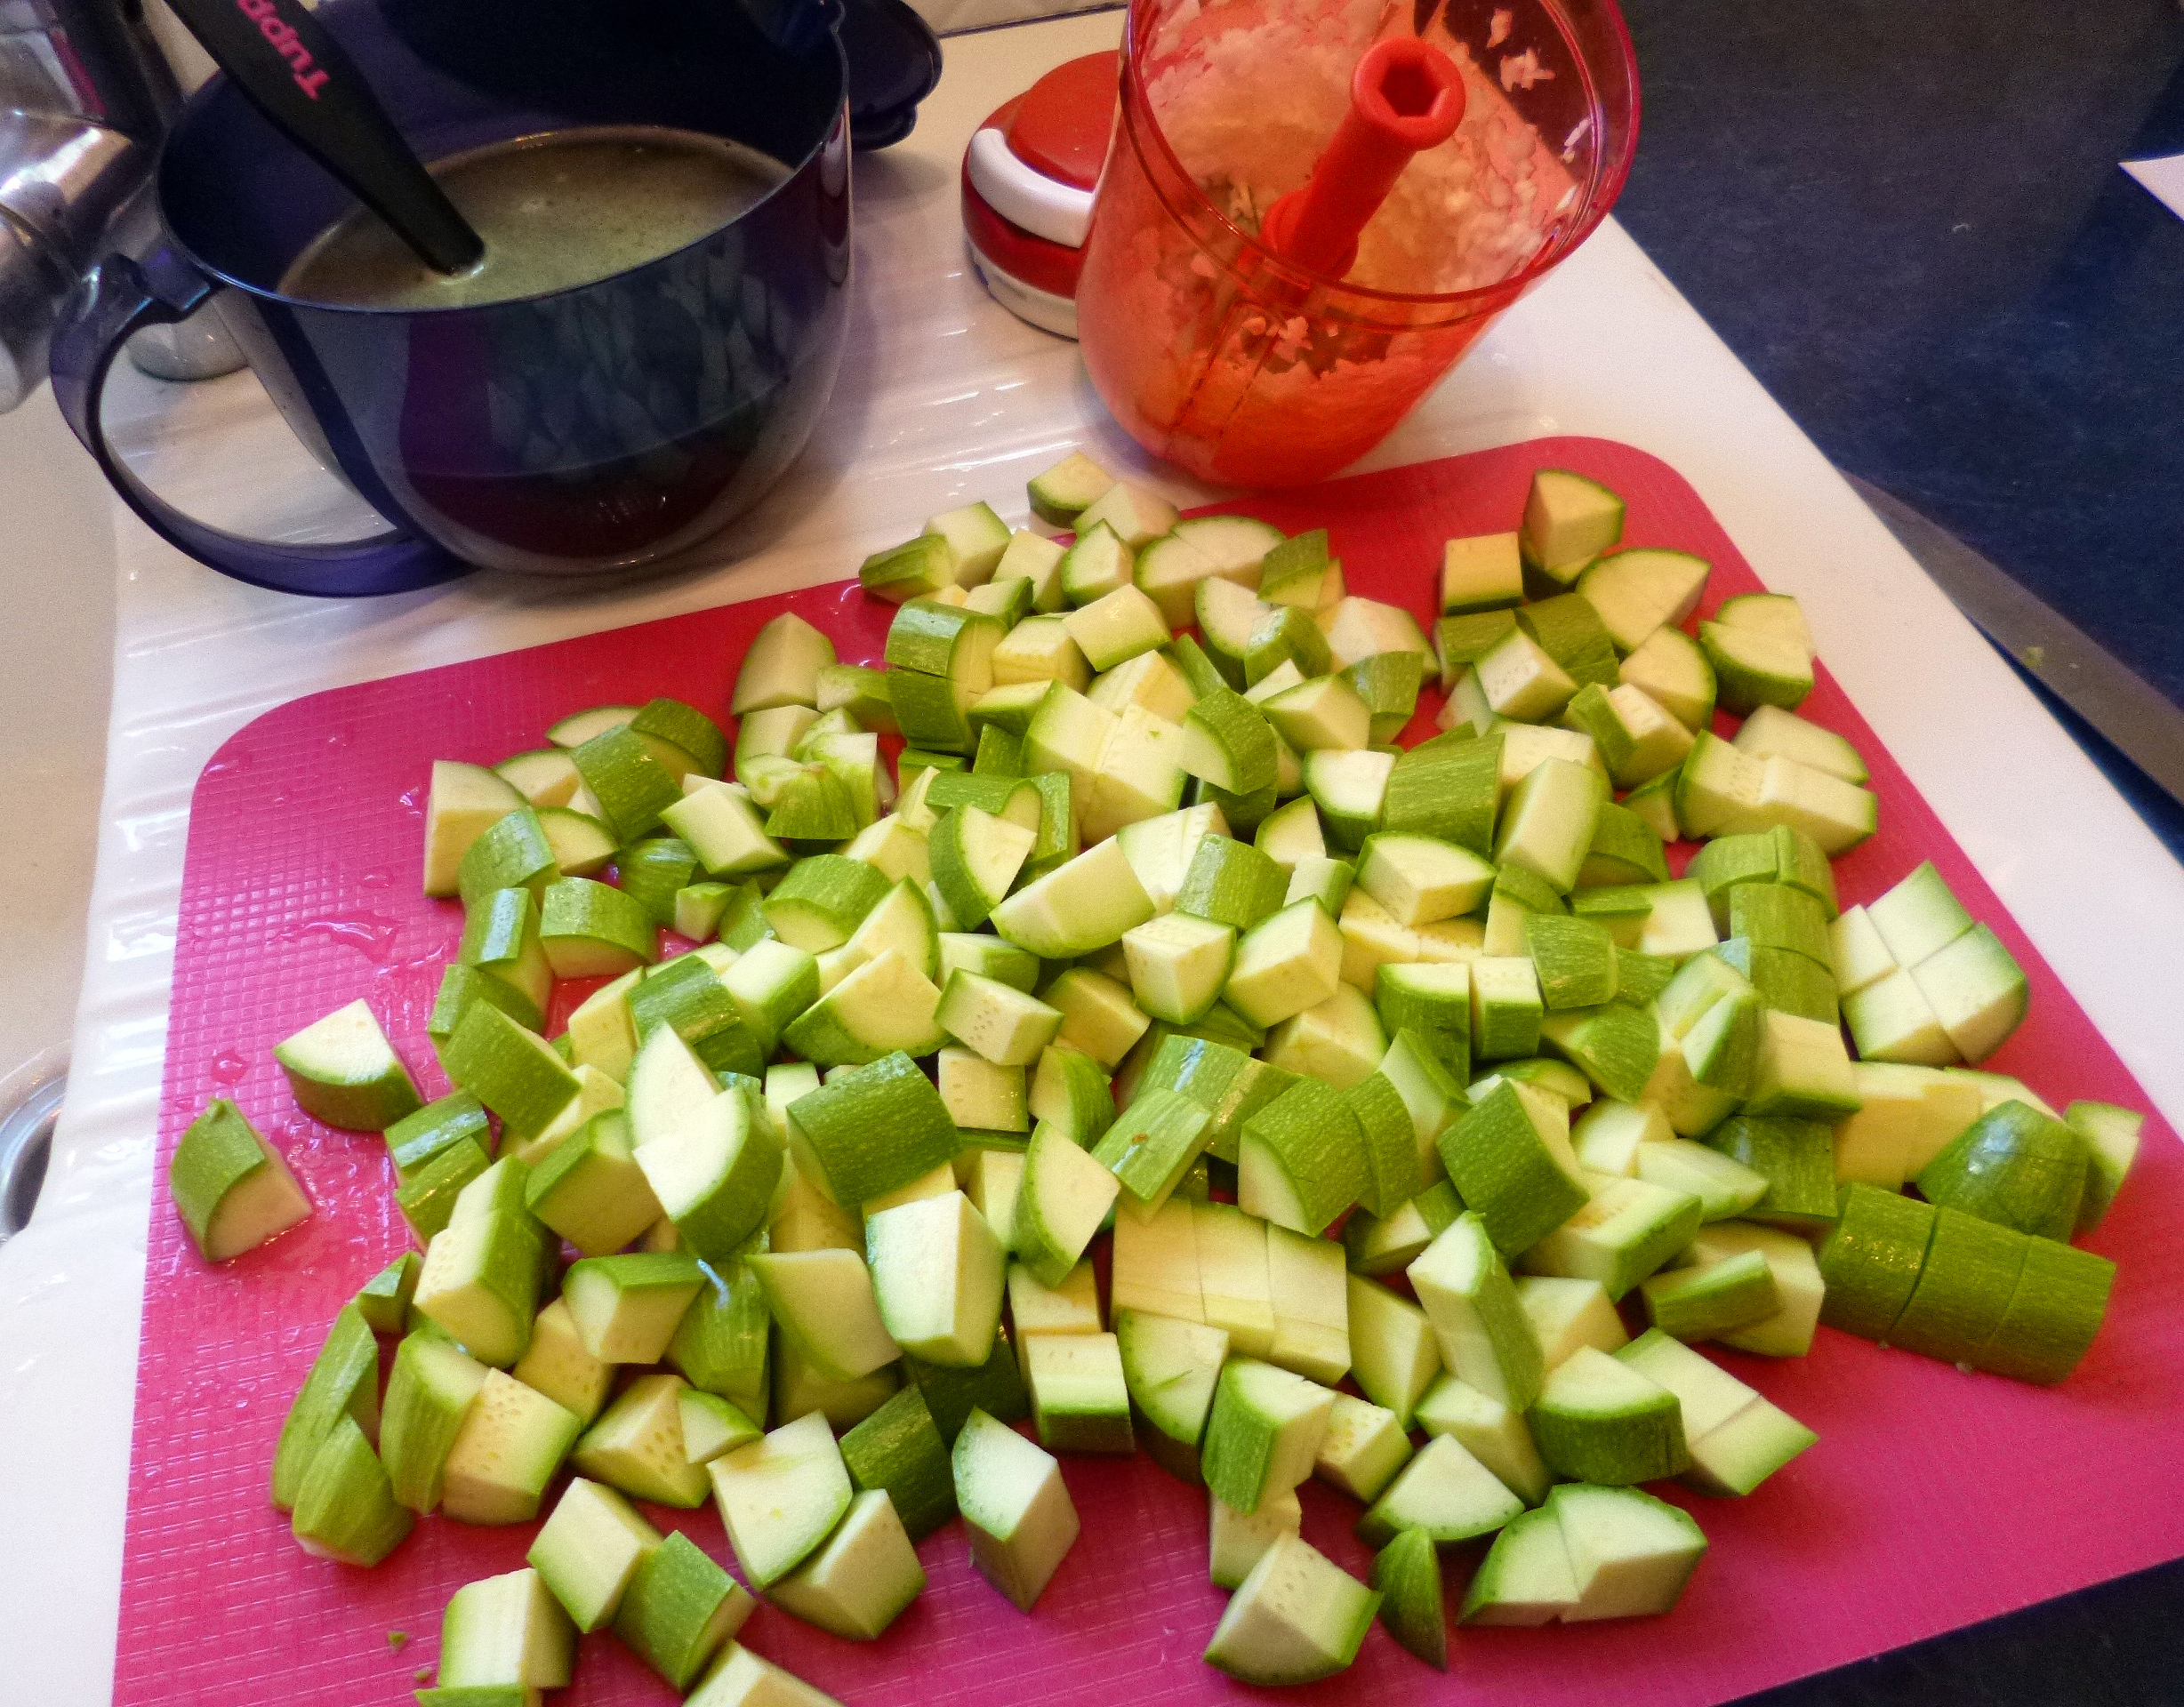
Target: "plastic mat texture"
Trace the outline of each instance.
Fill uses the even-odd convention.
[[[318,1213],[273,1245],[220,1269],[199,1260],[160,1189],[149,1230],[115,1700],[184,1707],[250,1698],[306,1707],[395,1707],[430,1675],[445,1601],[465,1581],[519,1567],[536,1526],[481,1530],[432,1517],[377,1570],[359,1571],[303,1556],[268,1499],[268,1469],[283,1417],[336,1310],[407,1243],[380,1139],[324,1128],[297,1110],[269,1051],[283,1037],[363,996],[430,1096],[446,1088],[423,1028],[461,927],[457,905],[420,895],[422,802],[433,759],[494,761],[542,743],[547,725],[580,707],[674,694],[722,717],[742,652],[762,622],[791,608],[831,634],[844,661],[879,662],[891,611],[850,581],[309,696],[266,714],[229,741],[200,777],[191,814],[160,1122],[160,1166],[208,1097],[229,1095],[291,1159]],[[2090,1246],[2122,1264],[2105,1330],[2076,1374],[2052,1390],[1971,1374],[1822,1328],[1811,1357],[1781,1363],[1722,1350],[1726,1366],[1819,1432],[1819,1445],[1741,1502],[1659,1490],[1698,1517],[1712,1551],[1666,1618],[1538,1630],[1452,1631],[1447,1677],[1415,1662],[1376,1626],[1350,1671],[1290,1698],[1330,1702],[1617,1703],[1630,1707],[1722,1702],[2184,1553],[2184,1152],[2156,1118],[2133,1177]],[[1016,1613],[973,1571],[960,1524],[920,1545],[929,1587],[879,1643],[844,1643],[761,1604],[742,1639],[847,1703],[1162,1703],[1256,1697],[1198,1660],[1225,1599],[1206,1582],[1206,1501],[1143,1458],[1064,1460],[1084,1533],[1031,1615]],[[1691,549],[1714,564],[1704,609],[1760,584],[1689,485],[1653,457],[1600,439],[1547,439],[1215,507],[1258,515],[1289,532],[1326,525],[1353,592],[1405,605],[1430,627],[1442,541],[1514,527],[1533,469],[1564,466],[1604,481],[1628,500],[1625,542]],[[2020,1077],[2056,1105],[2082,1096],[2148,1107],[2125,1070],[1823,669],[1804,713],[1852,738],[1873,767],[1882,829],[1835,867],[1844,905],[1871,898],[1926,857],[2018,957],[2032,984],[2032,1018],[1987,1065]],[[666,1703],[672,1693],[609,1636],[583,1641],[568,1703]],[[1356,1504],[1315,1482],[1304,1490],[1306,1539],[1362,1575],[1370,1552],[1349,1533]],[[647,1509],[734,1567],[715,1514]],[[1429,687],[1406,742],[1429,732],[1440,697]],[[1446,1559],[1452,1607],[1473,1554]]]

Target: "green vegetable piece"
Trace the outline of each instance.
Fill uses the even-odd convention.
[[[632,844],[658,827],[662,811],[683,795],[678,778],[656,758],[642,736],[625,726],[616,726],[590,738],[574,750],[572,757],[586,786],[598,803],[606,821],[621,845]]]
[[[1256,846],[1219,835],[1207,835],[1199,843],[1175,902],[1175,910],[1235,926],[1239,932],[1249,931],[1281,909],[1285,900],[1289,878],[1280,865]]]
[[[486,1171],[492,1159],[476,1140],[466,1137],[440,1152],[397,1188],[396,1205],[417,1238],[427,1243],[447,1225],[461,1190]]]
[[[467,1138],[489,1151],[493,1142],[489,1120],[479,1101],[468,1092],[458,1091],[422,1107],[385,1130],[383,1136],[400,1182],[408,1182],[439,1154]]]
[[[1842,1189],[1836,1222],[1819,1248],[1819,1265],[1826,1286],[1820,1318],[1823,1323],[1873,1340],[1886,1340],[1919,1281],[1934,1227],[1932,1206],[1867,1182],[1853,1182]]]
[[[908,1055],[896,1051],[872,1063],[841,1073],[789,1105],[789,1141],[800,1174],[834,1203],[851,1206],[872,1200],[909,1183],[953,1158],[960,1136],[935,1086]]]
[[[2027,1258],[2030,1240],[2022,1233],[1945,1206],[1936,1206],[1933,1232],[1916,1287],[1887,1335],[1891,1344],[1949,1362],[1968,1361],[1991,1341],[2005,1317]]]
[[[943,1526],[957,1511],[948,1442],[943,1441],[921,1389],[914,1382],[901,1389],[872,1414],[840,1437],[839,1449],[854,1485],[861,1491],[884,1490],[889,1496],[903,1528],[914,1543]]]
[[[1677,970],[1676,962],[1667,957],[1638,952],[1620,946],[1616,950],[1616,1000],[1642,1008],[1652,1003],[1666,987]]]
[[[1149,1089],[1174,1090],[1195,1102],[1211,1116],[1206,1153],[1218,1159],[1234,1162],[1245,1123],[1287,1089],[1294,1076],[1253,1058],[1243,1048],[1178,1030],[1162,1038],[1137,1085],[1139,1094]]]
[[[1415,714],[1427,661],[1424,653],[1403,651],[1373,654],[1359,661],[1342,672],[1370,711],[1370,738],[1375,743],[1394,741]]]
[[[2084,1191],[2076,1230],[2087,1233],[2099,1225],[2136,1161],[2145,1116],[2139,1111],[2100,1102],[2081,1101],[2072,1102],[2065,1111],[2065,1119],[2087,1140],[2090,1166]]]
[[[701,1263],[708,1281],[680,1321],[667,1350],[667,1361],[699,1390],[734,1400],[758,1422],[763,1422],[767,1392],[767,1337],[772,1318],[759,1281],[739,1258],[719,1263]],[[759,1236],[754,1236],[749,1249],[759,1248]]]
[[[973,1410],[983,1410],[997,1421],[1011,1424],[1032,1418],[1032,1407],[1018,1357],[1005,1326],[997,1334],[994,1347],[985,1364],[975,1369],[929,1365],[911,1356],[903,1358],[904,1375],[920,1391],[940,1438],[951,1446]]]
[[[1239,1200],[1249,1212],[1310,1237],[1317,1237],[1368,1189],[1369,1178],[1363,1136],[1354,1114],[1339,1092],[1317,1078],[1299,1078],[1244,1124],[1239,1152]]]
[[[1475,737],[1448,734],[1421,743],[1399,757],[1388,777],[1379,829],[1388,832],[1412,832],[1436,836],[1485,857],[1491,854],[1500,785],[1501,736]]]
[[[1506,1254],[1525,1249],[1572,1216],[1590,1200],[1568,1138],[1568,1105],[1559,1098],[1505,1079],[1438,1139],[1439,1149],[1451,1183],[1465,1204],[1478,1215],[1496,1248]]]
[[[1527,915],[1524,926],[1526,946],[1538,978],[1543,1006],[1549,1011],[1593,1006],[1610,1001],[1617,993],[1617,959],[1613,937],[1605,926],[1586,918],[1533,912]]]
[[[1653,1014],[1618,1001],[1604,1006],[1546,1014],[1540,1022],[1540,1037],[1582,1071],[1590,1082],[1609,1095],[1626,1102],[1642,1101],[1661,1054],[1660,1035]]]
[[[1750,1249],[1704,1268],[1675,1270],[1650,1277],[1639,1286],[1649,1320],[1664,1332],[1682,1341],[1700,1340],[1772,1316],[1781,1306],[1780,1294],[1762,1252]]]
[[[446,966],[427,1024],[428,1035],[437,1046],[452,1035],[470,1006],[478,1001],[487,1002],[528,1030],[538,1030],[544,1022],[541,1008],[529,996],[502,978],[493,976],[476,966],[458,962]],[[396,1128],[388,1128],[389,1137]]]
[[[1681,1474],[1690,1464],[1679,1398],[1674,1392],[1596,1347],[1586,1345],[1549,1374],[1541,1396],[1530,1409],[1530,1421],[1543,1460],[1560,1475],[1576,1481],[1602,1486],[1626,1486]]]
[[[368,1326],[375,1334],[395,1335],[404,1332],[422,1262],[418,1253],[407,1250],[361,1287],[353,1301]]]
[[[1744,1218],[1796,1229],[1823,1225],[1834,1219],[1836,1206],[1832,1127],[1819,1122],[1791,1118],[1736,1116],[1714,1129],[1705,1141],[1708,1145],[1768,1179],[1768,1191]]]
[[[615,1616],[614,1629],[632,1651],[679,1693],[688,1689],[714,1652],[738,1629],[756,1604],[747,1591],[683,1533],[672,1532],[638,1564]]]
[[[640,1044],[663,1026],[681,1037],[701,1062],[712,1070],[756,1076],[763,1072],[765,1054],[742,1010],[711,966],[695,953],[666,962],[634,986],[625,998]]]
[[[379,1412],[379,1365],[377,1342],[361,1309],[352,1302],[339,1312],[285,1418],[276,1449],[271,1473],[271,1503],[284,1511],[293,1508],[315,1454],[339,1419],[347,1416],[366,1430],[376,1431]]]
[[[725,735],[714,720],[685,701],[664,696],[653,699],[638,710],[627,725],[665,764],[673,759],[675,765],[709,777],[720,777],[727,763],[728,749]]]
[[[2020,1101],[2011,1100],[1987,1111],[1918,1174],[1916,1184],[1929,1201],[2039,1237],[2067,1242],[2076,1224],[2089,1167],[2088,1146],[2077,1131]]]
[[[311,1206],[277,1151],[265,1142],[233,1102],[215,1098],[181,1135],[168,1166],[169,1194],[193,1241],[208,1262],[222,1262],[253,1248],[310,1214]]]
[[[1397,1643],[1418,1658],[1443,1671],[1448,1670],[1447,1635],[1441,1573],[1436,1548],[1423,1528],[1402,1528],[1373,1559],[1369,1585],[1382,1595],[1379,1617]]]
[[[2042,1384],[2054,1384],[2069,1374],[2091,1346],[2102,1321],[2116,1274],[2116,1263],[2097,1254],[2042,1238],[2030,1240],[2022,1271],[1999,1326],[1970,1361],[1988,1372]]]
[[[1514,613],[1518,624],[1576,683],[1615,686],[1620,679],[1613,640],[1593,604],[1578,593],[1567,593],[1520,606]]]
[[[622,892],[640,903],[653,922],[670,929],[675,924],[675,895],[682,888],[702,879],[705,876],[691,846],[676,837],[652,837],[622,849],[616,861]]]
[[[1802,954],[1819,964],[1832,964],[1827,912],[1819,900],[1802,890],[1772,882],[1742,884],[1729,891],[1729,934],[1748,940],[1755,948],[1782,949]],[[1771,860],[1775,852],[1771,837],[1767,838],[1767,851]]]
[[[394,1502],[385,1470],[354,1419],[343,1415],[336,1421],[313,1455],[298,1491],[291,1527],[298,1544],[313,1556],[361,1567],[378,1565],[410,1533],[415,1514]]]

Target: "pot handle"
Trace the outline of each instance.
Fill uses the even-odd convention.
[[[205,276],[164,246],[141,265],[124,255],[110,255],[93,269],[62,309],[52,343],[51,371],[55,397],[64,418],[122,499],[149,528],[178,549],[231,577],[273,590],[319,597],[367,596],[414,590],[469,573],[471,567],[433,542],[398,530],[335,544],[261,541],[231,533],[189,517],[146,487],[114,451],[104,432],[100,409],[110,369],[129,337],[142,327],[179,323],[207,301],[213,289]]]

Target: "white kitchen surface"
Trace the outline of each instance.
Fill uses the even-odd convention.
[[[0,585],[6,606],[0,615],[0,765],[8,818],[19,826],[14,858],[22,902],[0,914],[0,1115],[64,1065],[74,1018],[94,859],[111,674],[116,596],[116,548],[106,484],[64,427],[47,389],[0,419]]]
[[[1071,0],[909,0],[914,9],[943,36],[1107,8],[1104,5],[1078,4]],[[998,106],[1013,90],[998,96],[992,104]]]
[[[1188,501],[1203,494],[1145,463],[1103,414],[1068,344],[1022,325],[985,297],[966,264],[956,208],[956,163],[978,119],[1052,64],[1116,41],[1120,18],[1111,12],[951,40],[946,76],[908,144],[857,163],[857,311],[842,381],[810,452],[767,505],[684,570],[619,589],[574,590],[484,576],[436,593],[353,605],[292,600],[229,582],[174,554],[116,511],[119,589],[112,716],[73,1082],[48,1193],[30,1231],[0,1249],[0,1506],[12,1545],[0,1551],[0,1594],[12,1639],[0,1698],[67,1707],[108,1698],[143,1244],[187,809],[196,773],[221,741],[261,711],[301,693],[838,577],[935,511],[979,496],[1021,519],[1024,480],[1075,445]],[[2176,1049],[2173,967],[2184,955],[2184,877],[2113,791],[1621,230],[1611,225],[1502,323],[1370,464],[1391,465],[1557,432],[1620,437],[1661,456],[1690,478],[1769,585],[1801,597],[1825,657],[1916,784],[2168,1114],[2184,1119],[2184,1056]],[[193,389],[137,386],[121,403],[162,489],[229,521],[247,515],[301,535],[325,529],[306,464],[245,376]],[[97,553],[56,535],[53,573]],[[46,433],[57,482],[83,477]]]
[[[2123,162],[2120,168],[2131,176],[2172,212],[2184,218],[2184,154]]]

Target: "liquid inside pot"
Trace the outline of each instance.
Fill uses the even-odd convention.
[[[725,225],[763,200],[790,177],[790,168],[753,148],[728,140],[668,127],[575,127],[485,146],[433,164],[433,176],[486,243],[484,258],[462,275],[443,275],[426,266],[376,213],[360,208],[310,242],[280,282],[282,294],[325,304],[405,309],[454,308],[518,300],[588,284],[674,252]]]

